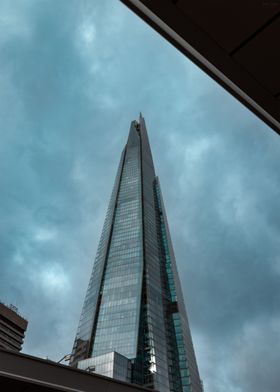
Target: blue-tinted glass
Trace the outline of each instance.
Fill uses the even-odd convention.
[[[72,365],[87,366],[86,358],[90,357],[100,373],[124,380],[128,380],[161,392],[201,392],[201,385],[191,340],[190,332],[177,270],[166,216],[158,180],[155,172],[144,120],[141,115],[138,123],[132,122],[129,137],[122,156],[98,248],[95,262],[87,293],[73,350]]]

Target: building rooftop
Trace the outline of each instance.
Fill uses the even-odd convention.
[[[13,305],[7,306],[3,303],[0,303],[0,347],[6,349],[19,351],[21,350],[25,333],[28,323],[28,321],[21,316],[18,312],[17,308]]]
[[[28,323],[28,321],[19,314],[18,311],[17,307],[11,304],[8,306],[5,304],[1,302],[0,303],[0,315],[4,316],[6,318],[10,321],[18,326],[25,331],[27,327]]]
[[[28,390],[28,392],[50,392],[54,391],[89,392],[97,391],[116,392],[143,392],[151,390],[127,383],[77,369],[68,366],[62,365],[52,361],[43,359],[20,353],[16,353],[11,351],[0,349],[0,386],[2,391],[14,390],[21,392]]]

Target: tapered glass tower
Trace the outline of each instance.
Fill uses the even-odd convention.
[[[102,233],[80,320],[72,354],[71,365],[134,383],[163,392],[201,392],[202,390],[183,298],[159,182],[155,172],[144,119],[141,114],[139,120],[131,123],[128,140],[123,150]]]

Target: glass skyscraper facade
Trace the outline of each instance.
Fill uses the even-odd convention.
[[[117,377],[122,374],[123,379],[162,392],[201,392],[202,388],[196,361],[182,293],[159,182],[155,172],[144,119],[141,114],[139,120],[131,123],[128,140],[123,150],[104,225],[75,340],[70,365],[85,369],[91,368],[100,373]],[[103,361],[107,357],[112,359],[107,364]],[[120,372],[122,366],[126,368]]]

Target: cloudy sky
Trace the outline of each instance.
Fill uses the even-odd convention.
[[[279,392],[280,330],[279,291],[280,269],[280,137],[270,129],[117,0],[12,0],[0,0],[0,117],[1,121],[0,188],[0,301],[16,305],[29,322],[24,348],[25,353],[57,360],[71,351],[85,293],[121,151],[126,140],[130,123],[142,111],[146,120],[157,173],[160,178],[180,273],[200,372],[207,392]]]

